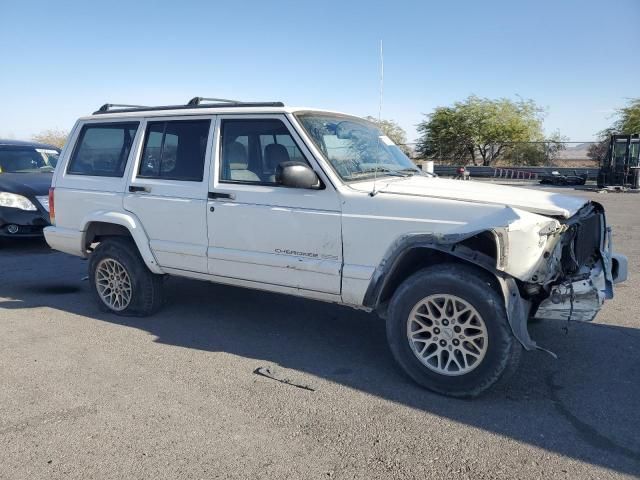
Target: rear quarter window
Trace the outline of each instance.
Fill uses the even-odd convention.
[[[139,122],[121,122],[123,123],[89,124],[83,126],[77,141],[67,170],[68,174],[80,175],[114,177],[123,177],[134,137],[139,126]]]

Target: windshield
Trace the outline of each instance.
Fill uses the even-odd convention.
[[[45,149],[23,148],[10,148],[8,149],[0,149],[0,173],[22,173],[45,172],[52,172],[57,164],[59,152],[55,150]]]
[[[407,176],[421,173],[420,169],[373,123],[354,117],[343,116],[335,114],[315,113],[306,112],[296,115],[305,129],[312,139],[344,181],[353,181],[369,179],[375,176]]]

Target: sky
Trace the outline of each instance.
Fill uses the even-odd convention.
[[[449,105],[472,94],[489,98],[530,98],[547,110],[544,124],[547,134],[558,130],[573,141],[589,141],[612,122],[614,111],[631,98],[640,97],[640,63],[637,58],[640,45],[640,0],[402,1],[297,0],[173,1],[54,1],[0,0],[0,137],[27,139],[44,129],[70,129],[78,117],[90,113],[106,102],[150,105],[183,103],[196,95],[253,101],[283,101],[287,104],[337,110],[358,115],[378,116],[380,75],[379,42],[384,43],[384,85],[382,117],[396,121],[407,131],[409,140],[417,138],[416,125],[436,107]]]

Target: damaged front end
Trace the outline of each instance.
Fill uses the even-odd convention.
[[[516,271],[519,265],[534,265],[524,270],[518,271],[514,278],[502,278],[501,284],[511,325],[515,335],[527,350],[542,349],[529,336],[526,326],[526,318],[585,321],[593,320],[606,299],[613,298],[613,284],[626,280],[627,268],[626,257],[612,253],[611,229],[606,224],[604,210],[601,205],[594,202],[587,204],[574,215],[565,221],[554,220],[538,226],[539,250],[532,252],[531,241],[527,251],[540,259],[533,264],[522,261],[504,265]],[[531,229],[519,230],[515,228],[499,236],[505,244],[505,238],[513,247],[509,253],[513,256],[517,246],[528,244],[517,236],[532,233]],[[526,255],[524,251],[515,253],[520,260]]]
[[[607,227],[603,208],[598,203],[590,203],[563,224],[563,231],[554,250],[554,257],[557,273],[554,279],[543,287],[544,295],[539,297],[534,305],[534,318],[564,320],[590,321],[594,319],[605,300],[613,297],[613,284],[618,281],[623,281],[626,276],[626,260],[623,269],[620,268],[620,257],[613,254],[611,240],[611,229]],[[619,276],[624,272],[624,278]]]
[[[459,230],[442,235],[418,233],[403,235],[392,245],[373,275],[363,303],[366,307],[375,308],[385,316],[386,302],[398,281],[406,272],[432,258],[456,257],[460,261],[477,266],[493,275],[503,295],[508,322],[514,335],[526,350],[544,350],[528,334],[528,319],[533,318],[592,321],[606,299],[613,297],[613,284],[626,280],[627,264],[626,257],[612,253],[611,232],[606,225],[604,211],[600,204],[586,203],[569,218],[548,216],[507,206],[486,216],[480,216]]]

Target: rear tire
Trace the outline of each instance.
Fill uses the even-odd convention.
[[[400,367],[418,384],[432,391],[454,397],[475,397],[494,385],[500,378],[515,371],[519,362],[522,346],[513,335],[508,322],[502,298],[491,285],[492,280],[486,273],[473,267],[457,264],[442,264],[421,270],[410,277],[399,286],[390,302],[387,323],[387,336],[390,348]]]
[[[156,312],[162,306],[162,276],[154,274],[147,268],[133,241],[125,237],[113,237],[102,241],[91,255],[89,261],[89,275],[90,287],[96,301],[101,310],[123,316],[147,316]]]

